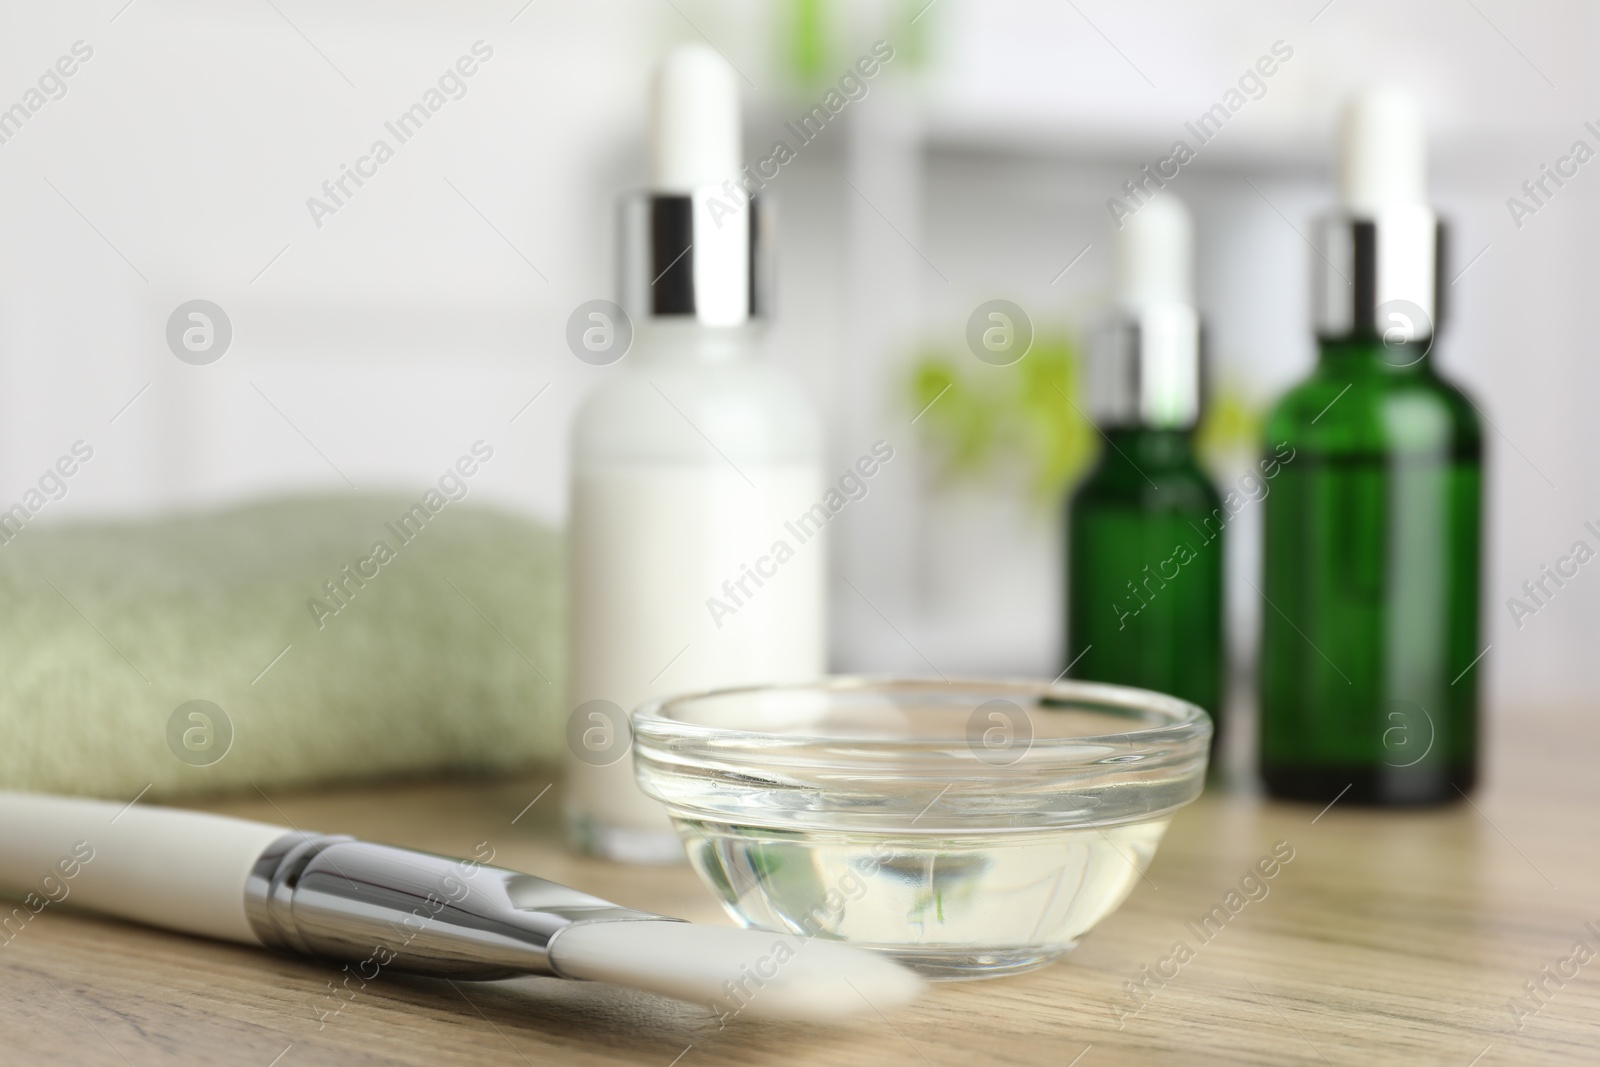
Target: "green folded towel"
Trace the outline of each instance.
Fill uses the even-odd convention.
[[[118,797],[275,788],[448,771],[509,769],[558,754],[564,732],[559,707],[564,655],[560,546],[555,532],[534,522],[463,502],[430,508],[403,497],[354,496],[275,500],[205,515],[0,530],[0,647],[7,665],[0,688],[0,787]]]

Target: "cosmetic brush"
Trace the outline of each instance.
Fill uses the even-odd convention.
[[[46,898],[160,928],[354,964],[364,979],[384,971],[469,980],[492,980],[527,975],[609,982],[755,1017],[826,1020],[898,1007],[917,996],[923,981],[901,965],[861,949],[766,931],[706,926],[626,908],[530,874],[398,848],[198,812],[84,799],[0,792],[0,890],[22,896],[30,913],[43,909]]]

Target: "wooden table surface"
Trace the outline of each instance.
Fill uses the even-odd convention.
[[[733,1020],[723,1029],[705,1008],[591,984],[538,979],[484,985],[381,976],[324,1019],[334,966],[140,928],[49,907],[0,950],[0,1064],[233,1064],[286,1067],[320,1064],[632,1064],[1035,1065],[1182,1063],[1479,1065],[1600,1062],[1600,957],[1597,833],[1600,829],[1600,726],[1589,716],[1499,719],[1491,736],[1486,784],[1472,802],[1414,814],[1270,803],[1245,792],[1214,790],[1175,819],[1144,884],[1061,964],[1008,980],[939,984],[908,1010],[834,1027]],[[428,783],[361,790],[226,798],[204,806],[227,813],[465,856],[487,841],[501,864],[537,872],[630,905],[707,921],[725,921],[687,868],[633,870],[566,855],[557,839],[558,807],[548,774],[484,784]],[[1274,877],[1227,898],[1273,847],[1294,852]],[[1238,912],[1205,941],[1190,923],[1231,902]],[[1146,975],[1161,972],[1140,1006],[1129,1000],[1124,984]]]

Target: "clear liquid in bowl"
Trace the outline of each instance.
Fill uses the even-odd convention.
[[[946,836],[935,833],[859,836],[842,833],[799,832],[678,819],[693,864],[733,917],[746,926],[870,945],[899,959],[930,978],[979,978],[1026,971],[1050,962],[1075,946],[1077,939],[1122,903],[1145,873],[1170,819],[1106,827]]]

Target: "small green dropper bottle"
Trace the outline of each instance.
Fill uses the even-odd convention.
[[[1320,354],[1312,376],[1281,399],[1265,425],[1265,447],[1293,449],[1265,505],[1259,765],[1268,792],[1279,797],[1392,805],[1452,801],[1473,787],[1476,773],[1480,535],[1481,434],[1475,408],[1462,392],[1439,377],[1431,354],[1440,294],[1442,229],[1425,199],[1425,140],[1420,108],[1399,90],[1379,89],[1359,95],[1345,115],[1340,176],[1342,208],[1320,222],[1316,314]]]
[[[1087,375],[1090,409],[1105,444],[1097,464],[1067,503],[1067,611],[1064,662],[1071,677],[1154,689],[1192,701],[1211,714],[1220,734],[1225,672],[1222,527],[1227,521],[1217,491],[1196,461],[1192,438],[1201,410],[1201,330],[1193,298],[1193,229],[1187,210],[1171,193],[1164,193],[1125,219],[1117,237],[1118,309],[1092,346]]]

